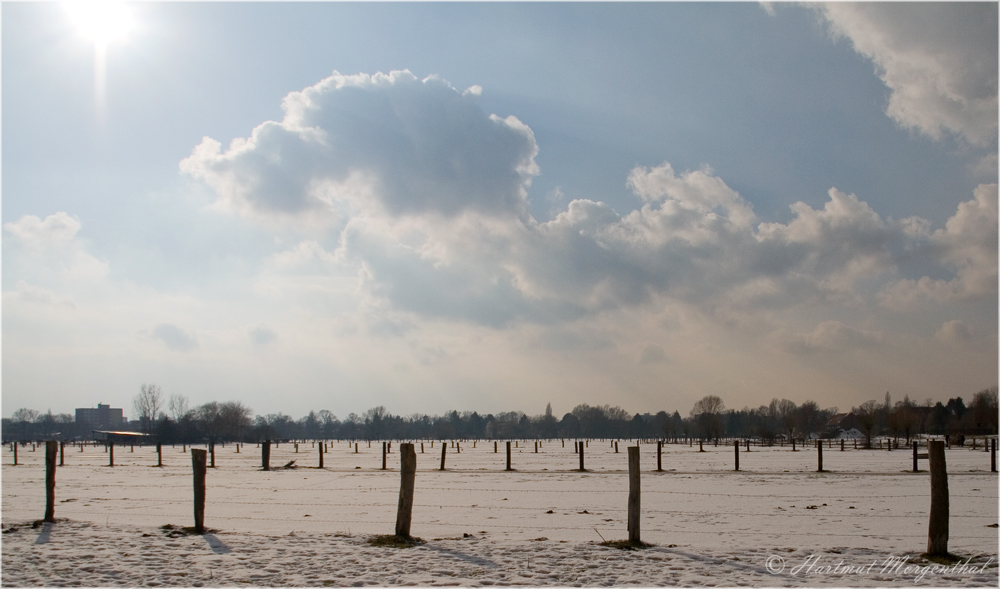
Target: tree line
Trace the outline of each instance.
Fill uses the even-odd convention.
[[[675,440],[688,439],[752,438],[772,441],[837,436],[841,428],[830,424],[838,408],[821,408],[813,400],[798,404],[787,399],[776,399],[757,408],[727,409],[719,396],[709,395],[697,401],[685,417],[679,411],[633,414],[617,406],[580,404],[558,419],[549,404],[541,415],[530,416],[520,410],[483,415],[475,411],[451,411],[441,415],[413,414],[406,416],[392,414],[383,406],[376,406],[359,415],[351,412],[342,420],[328,410],[310,411],[298,420],[282,413],[259,415],[240,401],[210,402],[190,409],[187,397],[175,393],[166,398],[157,385],[143,384],[133,401],[133,420],[121,427],[155,435],[164,444],[295,439],[340,439],[363,440],[407,439],[541,439],[564,438],[638,438]],[[967,406],[960,396],[946,402],[916,404],[907,397],[893,404],[888,392],[882,402],[871,400],[849,410],[848,424],[862,433],[868,441],[879,435],[910,438],[915,435],[974,434],[997,434],[997,386],[977,392]],[[21,408],[2,422],[3,439],[91,439],[91,425],[75,423],[73,416]]]

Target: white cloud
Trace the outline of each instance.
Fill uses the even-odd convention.
[[[248,330],[248,335],[252,344],[259,346],[264,346],[273,342],[277,339],[277,334],[269,327],[265,324],[260,324]]]
[[[892,91],[886,113],[903,127],[913,129],[939,140],[947,133],[953,134],[976,146],[988,146],[995,141],[997,130],[998,91],[997,32],[997,3],[864,3],[832,2],[811,6],[826,18],[835,34],[848,38],[858,52],[873,61],[882,80]]]
[[[954,274],[952,279],[936,279],[926,276],[915,279],[903,279],[887,286],[878,295],[882,305],[891,309],[910,309],[921,302],[956,300],[996,296],[998,275],[998,188],[996,184],[977,186],[974,192],[974,199],[960,204],[955,214],[948,219],[944,228],[936,230],[925,241],[921,254]]]
[[[832,188],[822,208],[795,202],[790,222],[759,222],[750,203],[709,169],[677,172],[670,163],[633,169],[626,179],[640,207],[623,215],[602,201],[569,198],[558,188],[545,198],[558,209],[543,223],[528,215],[526,187],[537,170],[533,132],[519,121],[484,114],[472,93],[461,94],[439,78],[417,79],[407,71],[387,75],[333,76],[284,100],[285,120],[259,126],[250,139],[236,142],[226,151],[204,144],[181,166],[216,189],[220,202],[264,218],[309,218],[325,207],[339,216],[339,243],[334,249],[311,237],[266,258],[253,289],[275,303],[291,300],[314,313],[343,313],[332,328],[339,333],[410,337],[427,324],[484,327],[512,332],[523,326],[537,328],[536,347],[554,352],[570,350],[587,339],[612,349],[616,342],[592,327],[594,321],[631,309],[674,306],[726,327],[770,336],[776,348],[795,354],[835,353],[894,341],[877,321],[869,323],[878,303],[895,304],[923,288],[938,289],[935,301],[996,292],[996,186],[983,185],[942,229],[921,218],[885,219],[858,196]],[[641,364],[677,357],[676,348],[645,347],[639,354]],[[879,327],[857,329],[833,317]],[[291,144],[295,158],[282,156]],[[416,348],[438,349],[436,341]]]
[[[882,333],[854,328],[837,321],[826,321],[819,323],[811,333],[794,333],[786,331],[778,331],[772,336],[772,340],[781,350],[794,354],[827,353],[839,353],[876,346],[882,343],[883,339]]]
[[[5,223],[2,228],[11,241],[7,250],[12,253],[13,268],[20,275],[43,281],[93,281],[105,278],[109,272],[108,261],[97,259],[86,251],[84,243],[77,235],[82,226],[79,220],[65,212],[57,212],[42,219],[33,215],[26,215],[14,222]]]
[[[450,217],[469,210],[496,215],[525,215],[526,189],[538,171],[534,159],[538,150],[532,131],[516,118],[488,115],[480,109],[476,92],[460,93],[443,80],[432,76],[420,81],[407,70],[387,74],[345,76],[337,73],[302,91],[290,93],[283,101],[285,116],[281,122],[268,121],[255,128],[249,138],[235,140],[224,152],[219,142],[206,137],[180,165],[182,171],[205,181],[217,192],[220,205],[244,213],[268,217],[329,218],[360,212],[398,216],[432,214]]]
[[[665,351],[663,347],[657,344],[649,343],[643,349],[639,358],[638,363],[644,365],[658,364],[665,363],[667,359]]]
[[[952,320],[943,323],[939,329],[935,334],[935,338],[943,342],[950,344],[960,344],[971,341],[975,331],[968,325],[960,320]]]
[[[54,308],[73,309],[77,307],[76,303],[69,297],[59,295],[47,289],[37,286],[31,285],[20,279],[15,286],[15,292],[19,300],[24,302],[31,303]]]
[[[198,341],[194,334],[182,329],[174,324],[164,323],[154,327],[152,331],[152,335],[155,339],[159,340],[172,350],[185,352],[193,350],[198,347]]]
[[[33,251],[47,251],[71,248],[73,240],[81,227],[79,220],[64,212],[58,212],[48,216],[43,220],[36,216],[26,215],[17,221],[5,223],[4,228],[7,232],[15,237],[27,249]]]

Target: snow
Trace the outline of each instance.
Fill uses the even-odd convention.
[[[987,452],[958,448],[949,449],[950,552],[974,559],[964,569],[928,570],[919,555],[926,547],[930,491],[925,459],[912,474],[912,452],[823,448],[825,473],[816,472],[816,447],[740,448],[740,472],[733,472],[733,446],[664,445],[663,472],[656,472],[656,445],[642,445],[642,539],[655,545],[647,550],[623,551],[598,545],[602,539],[626,539],[627,441],[615,453],[610,441],[591,440],[585,453],[587,473],[580,473],[572,442],[545,441],[536,455],[530,441],[513,450],[513,472],[505,472],[504,444],[494,454],[492,442],[462,443],[461,454],[449,446],[446,471],[439,471],[440,443],[419,445],[412,532],[427,544],[407,549],[369,546],[371,535],[393,533],[399,489],[398,456],[394,442],[386,471],[381,470],[381,444],[361,442],[358,454],[345,442],[332,442],[321,471],[313,444],[272,446],[272,469],[294,459],[299,468],[261,471],[259,447],[216,447],[216,467],[207,473],[206,525],[214,531],[203,536],[182,536],[160,527],[193,524],[190,456],[179,447],[164,447],[164,468],[157,468],[154,448],[116,448],[113,469],[103,448],[66,448],[66,465],[56,471],[56,524],[30,525],[44,513],[44,451],[19,448],[20,466],[14,466],[8,445],[2,466],[3,586],[222,586],[481,585],[914,586],[997,586],[997,480]]]

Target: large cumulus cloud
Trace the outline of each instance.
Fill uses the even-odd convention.
[[[914,129],[938,140],[948,132],[976,146],[989,146],[995,141],[997,130],[998,87],[997,34],[997,3],[863,3],[833,2],[813,5],[827,20],[835,33],[849,39],[857,51],[873,61],[882,80],[892,90],[886,113],[904,127]]]
[[[534,158],[538,150],[531,130],[515,118],[485,114],[478,105],[478,91],[460,92],[435,76],[420,80],[406,70],[386,74],[346,76],[336,73],[304,91],[290,93],[283,101],[284,117],[281,122],[268,121],[255,128],[249,138],[235,139],[225,151],[217,140],[206,137],[180,165],[182,170],[214,187],[222,204],[250,214],[289,216],[321,215],[337,211],[371,211],[372,207],[392,216],[433,213],[449,217],[467,210],[515,216],[524,214],[526,187],[537,170]]]
[[[235,141],[226,152],[207,138],[181,166],[214,188],[222,205],[263,217],[303,219],[336,209],[342,217],[336,247],[309,240],[275,256],[273,260],[315,260],[313,274],[355,272],[369,308],[500,328],[517,323],[555,325],[619,309],[672,301],[717,316],[733,317],[808,309],[814,322],[803,332],[771,328],[777,347],[793,353],[834,352],[881,343],[880,332],[849,325],[826,309],[870,310],[903,299],[914,303],[996,294],[997,185],[982,185],[941,229],[918,217],[898,220],[883,217],[859,197],[832,187],[822,208],[795,202],[789,222],[761,222],[748,201],[710,170],[676,171],[668,161],[653,167],[637,166],[624,180],[636,196],[636,209],[622,214],[601,201],[575,199],[545,222],[528,214],[526,189],[534,173],[537,148],[530,128],[513,118],[486,114],[477,104],[478,90],[462,93],[435,77],[419,80],[407,71],[387,75],[333,76],[284,100],[285,120],[259,125],[249,139]],[[908,274],[904,267],[933,268],[934,278]]]

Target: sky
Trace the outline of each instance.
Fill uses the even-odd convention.
[[[561,415],[581,403],[618,405],[630,412],[689,411],[704,395],[719,395],[727,408],[757,407],[779,397],[844,410],[870,399],[965,399],[998,382],[997,212],[997,4],[505,3],[126,3],[124,25],[97,30],[59,3],[2,3],[2,413],[25,407],[59,413],[104,402],[127,410],[144,382],[198,404],[239,399],[260,414],[328,409],[340,418],[382,404],[393,414],[520,411]]]

